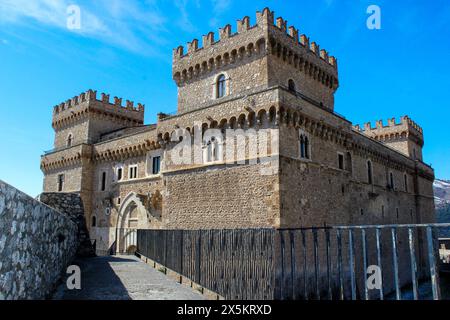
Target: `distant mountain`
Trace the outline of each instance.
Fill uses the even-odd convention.
[[[442,223],[450,223],[450,181],[436,179],[433,185],[435,201],[437,222]],[[441,231],[440,234],[441,237],[450,237],[450,231],[444,232]]]
[[[450,181],[436,179],[433,185],[434,190],[435,202],[436,208],[438,209],[447,207],[450,203]]]

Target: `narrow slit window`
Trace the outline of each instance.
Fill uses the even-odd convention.
[[[106,172],[102,172],[100,185],[101,185],[100,189],[101,191],[105,191],[106,189]]]
[[[152,174],[155,175],[160,173],[160,167],[161,157],[159,156],[155,157],[153,157],[152,162]]]
[[[389,184],[391,189],[394,189],[394,177],[392,172],[390,172],[389,175]]]
[[[117,171],[117,181],[121,181],[123,177],[123,168],[118,168]]]
[[[342,154],[338,154],[338,165],[339,169],[344,170],[344,155]]]
[[[373,174],[372,165],[371,161],[367,161],[367,170],[368,182],[369,184],[373,184]]]
[[[73,142],[73,135],[71,134],[70,133],[67,139],[67,147],[71,147]]]
[[[65,178],[64,174],[60,174],[59,176],[58,174],[58,192],[62,192],[64,188],[64,182]]]

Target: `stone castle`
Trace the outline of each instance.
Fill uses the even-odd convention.
[[[422,160],[423,130],[407,116],[389,120],[387,126],[379,120],[374,128],[369,122],[364,127],[356,126],[334,111],[334,94],[339,85],[337,60],[281,18],[274,19],[274,13],[267,8],[256,14],[256,23],[252,24],[249,17],[238,20],[236,33],[229,24],[219,30],[219,40],[212,31],[203,37],[201,48],[197,39],[187,44],[187,51],[181,46],[173,51],[173,78],[178,88],[178,113],[171,115],[159,113],[157,124],[144,125],[144,106],[104,94],[98,97],[96,91],[90,90],[54,107],[52,125],[55,131],[54,150],[42,155],[41,166],[44,173],[44,192],[80,193],[91,238],[96,239],[98,249],[108,251],[113,245],[117,251],[132,250],[133,240],[128,241],[129,230],[144,228],[170,229],[247,228],[271,227],[280,228],[338,225],[402,223],[422,223],[434,221],[433,183],[435,171]],[[223,155],[230,150],[235,151],[235,138],[217,138],[229,130],[240,132],[245,146],[236,151],[232,160]],[[265,138],[254,143],[251,133],[265,132]],[[181,150],[185,157],[195,161],[180,162],[175,159]]]

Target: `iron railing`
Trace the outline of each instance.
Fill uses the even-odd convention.
[[[272,229],[244,229],[240,230],[138,230],[137,241],[139,254],[155,261],[228,299],[246,300],[251,299],[273,299],[273,250],[271,250],[274,240],[274,233]]]
[[[47,150],[43,152],[44,156],[52,154],[58,152],[67,150],[72,148],[79,147],[83,145],[90,145],[96,142],[92,139],[84,139],[84,140],[75,144],[68,146],[64,146],[56,148],[49,150]]]
[[[286,229],[185,230],[137,230],[137,250],[139,254],[155,261],[228,299],[293,299],[297,300],[318,299],[336,300],[403,299],[440,299],[437,231],[450,228],[450,224],[342,226],[316,228]],[[420,289],[425,282],[430,282],[431,291],[429,294]]]
[[[283,299],[360,299],[364,300],[377,299],[395,299],[400,300],[410,295],[412,299],[440,299],[439,269],[438,231],[450,228],[450,224],[408,224],[402,225],[340,226],[325,228],[285,229],[277,231],[277,245],[280,249],[278,260],[279,264],[277,269],[280,274],[276,278],[276,297]],[[369,283],[371,272],[379,275],[380,285],[373,288]],[[431,294],[419,292],[420,284],[429,281],[432,290]]]

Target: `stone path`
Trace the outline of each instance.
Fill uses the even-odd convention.
[[[180,284],[164,275],[164,274],[144,263],[135,256],[112,256],[110,257],[99,257],[82,259],[73,262],[81,268],[81,290],[68,290],[66,286],[66,280],[59,286],[52,299],[61,300],[174,300],[203,300],[204,298],[201,294],[186,286]]]

